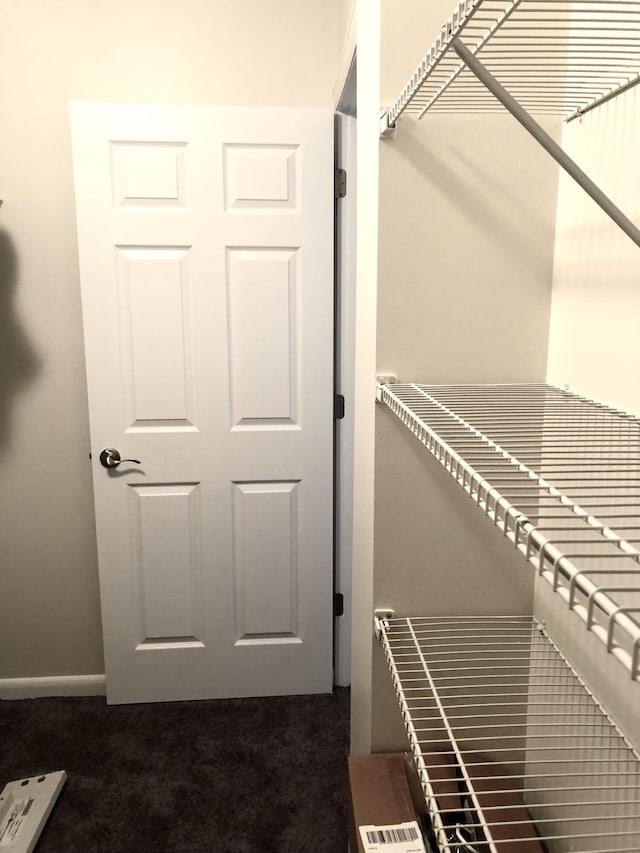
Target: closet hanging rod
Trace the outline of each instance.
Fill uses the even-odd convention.
[[[634,224],[563,150],[553,139],[518,103],[458,38],[452,40],[452,47],[462,61],[482,83],[512,115],[556,161],[590,196],[636,245],[640,247],[640,230]]]

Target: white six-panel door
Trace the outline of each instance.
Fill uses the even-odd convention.
[[[333,324],[332,243],[332,113],[321,109],[234,108],[72,104],[71,115],[99,565],[108,701],[113,702],[324,692],[332,688],[332,357]],[[101,450],[115,447],[127,461],[108,471],[98,461]]]

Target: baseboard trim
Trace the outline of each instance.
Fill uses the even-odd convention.
[[[100,674],[93,675],[82,675],[47,677],[16,678],[0,679],[0,700],[6,700],[63,696],[86,696],[105,695],[106,689],[105,675]]]

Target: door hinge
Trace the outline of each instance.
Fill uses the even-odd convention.
[[[347,193],[347,173],[345,169],[336,168],[335,172],[334,185],[334,191],[336,199],[344,198]]]
[[[334,394],[334,420],[342,420],[345,416],[345,399],[343,395],[339,394]]]
[[[336,593],[334,597],[334,615],[337,617],[344,615],[344,596],[340,593]]]

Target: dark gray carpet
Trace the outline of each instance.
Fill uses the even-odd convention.
[[[68,779],[36,849],[36,853],[178,853],[344,853],[346,847],[347,768],[349,700],[348,689],[339,689],[332,695],[174,703],[107,707],[103,697],[44,699],[0,702],[0,789],[10,780],[56,770],[67,770]]]

